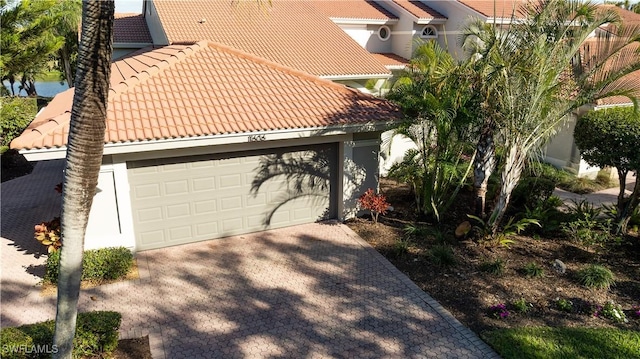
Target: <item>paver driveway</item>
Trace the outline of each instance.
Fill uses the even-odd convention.
[[[80,310],[116,310],[123,314],[121,337],[149,336],[154,358],[239,358],[248,357],[271,358],[411,358],[415,357],[468,358],[498,357],[493,351],[348,228],[344,225],[327,223],[305,225],[139,253],[137,257],[141,279],[81,291]],[[31,232],[34,222],[52,217],[56,198],[45,195],[57,181],[57,163],[38,164],[33,174],[4,183],[2,187],[2,299],[1,320],[4,327],[54,318],[55,297],[41,297],[37,284],[45,257],[36,258],[40,249],[34,246]],[[25,196],[23,191],[34,192],[33,184],[42,188],[42,195]]]

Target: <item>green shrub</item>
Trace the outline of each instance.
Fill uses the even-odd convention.
[[[529,312],[532,307],[532,304],[528,303],[524,298],[521,298],[511,303],[512,308],[516,311],[520,313],[525,313]]]
[[[617,323],[624,323],[628,321],[624,312],[619,304],[615,304],[613,301],[609,301],[599,310],[598,310],[597,314],[603,317],[611,320]]]
[[[429,253],[429,256],[431,260],[435,265],[443,267],[452,266],[456,264],[456,258],[451,246],[445,245],[436,245],[432,247]]]
[[[106,311],[102,312],[93,312],[83,313],[78,319],[76,336],[74,340],[74,351],[83,356],[89,356],[98,353],[110,353],[117,347],[118,341],[118,332],[121,322],[121,315],[116,312],[111,312]]]
[[[512,196],[512,205],[521,208],[525,206],[532,208],[538,205],[538,204],[546,202],[553,193],[556,186],[556,182],[550,179],[542,177],[526,177],[522,179],[514,190]]]
[[[36,99],[32,98],[12,97],[0,97],[0,146],[8,146],[13,139],[21,134],[22,132],[34,118],[37,112],[37,104]]]
[[[33,342],[32,338],[17,328],[12,328],[11,327],[0,330],[0,357],[7,359],[16,359],[29,358],[22,348],[30,348],[33,346]]]
[[[133,254],[127,248],[121,247],[113,247],[94,250],[89,250],[84,252],[83,261],[83,267],[82,280],[111,280],[124,277],[129,271],[133,263]],[[49,254],[46,265],[45,282],[52,283],[57,283],[58,273],[59,275],[60,250]]]
[[[488,260],[484,261],[480,264],[479,268],[481,271],[495,275],[501,275],[503,274],[506,267],[506,266],[505,262],[500,258],[498,258],[494,260]]]
[[[561,311],[569,313],[573,312],[573,303],[571,300],[563,299],[556,299],[555,302],[556,308]]]
[[[523,270],[526,276],[530,278],[539,277],[540,277],[544,275],[544,270],[541,266],[534,262],[529,262],[523,269]]]
[[[613,274],[609,269],[605,267],[600,265],[592,264],[585,268],[584,268],[577,273],[579,282],[583,285],[589,288],[603,289],[607,289],[611,286],[615,284],[615,278]]]
[[[121,316],[118,312],[100,311],[78,314],[73,354],[74,357],[91,357],[110,353],[118,346],[118,332],[121,322]],[[55,322],[51,320],[49,321],[26,325],[15,328],[3,328],[0,333],[2,348],[2,358],[47,358],[51,355],[45,351],[54,351],[53,338]],[[27,353],[4,353],[5,348],[21,348],[26,348]]]

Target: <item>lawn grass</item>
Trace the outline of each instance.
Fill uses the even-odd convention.
[[[519,359],[538,358],[550,359],[559,358],[575,359],[588,358],[612,359],[617,358],[633,359],[640,358],[640,332],[629,330],[624,330],[608,328],[574,328],[528,327],[526,328],[500,329],[484,333],[483,337],[504,359],[515,358]]]
[[[36,75],[36,80],[46,82],[53,82],[60,81],[61,72],[56,70],[49,70],[51,71],[44,72],[40,74]]]

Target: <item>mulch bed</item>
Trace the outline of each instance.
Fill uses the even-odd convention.
[[[484,246],[470,240],[456,240],[453,235],[456,225],[467,219],[466,214],[471,212],[470,206],[472,195],[469,191],[461,192],[451,214],[440,224],[431,227],[445,233],[444,241],[452,247],[457,262],[454,266],[442,267],[433,264],[429,256],[429,250],[439,242],[432,234],[412,240],[407,252],[398,253],[396,243],[403,238],[403,229],[406,224],[420,222],[413,212],[413,197],[408,187],[399,185],[392,181],[382,180],[381,191],[395,209],[375,225],[368,219],[354,219],[347,224],[424,290],[451,312],[455,317],[477,333],[498,328],[532,326],[615,327],[640,330],[640,319],[632,319],[631,308],[640,305],[640,240],[637,236],[630,236],[621,244],[608,246],[597,251],[579,246],[568,241],[561,233],[545,238],[534,236],[517,236],[510,248]],[[587,300],[602,305],[610,299],[627,311],[630,323],[620,324],[591,315],[568,313],[557,310],[556,299],[567,299],[577,303],[581,300]],[[576,271],[592,262],[607,266],[616,275],[616,284],[608,290],[592,290],[577,284]],[[497,319],[488,315],[488,308],[499,303],[511,303],[522,298],[533,306],[527,313],[516,313],[512,310],[507,319]],[[505,271],[499,275],[491,274],[480,270],[480,263],[501,259],[505,265]],[[544,277],[530,278],[523,273],[523,267],[533,261],[544,268]],[[567,266],[566,274],[559,274],[552,266],[556,259],[563,261]]]

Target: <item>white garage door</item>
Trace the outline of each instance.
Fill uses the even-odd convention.
[[[304,148],[293,148],[236,154],[214,155],[141,161],[128,163],[128,168],[137,250],[145,250],[258,231],[312,222],[323,219],[335,217],[335,203],[329,198],[336,198],[333,192],[337,176],[336,167],[336,145],[331,144]]]

